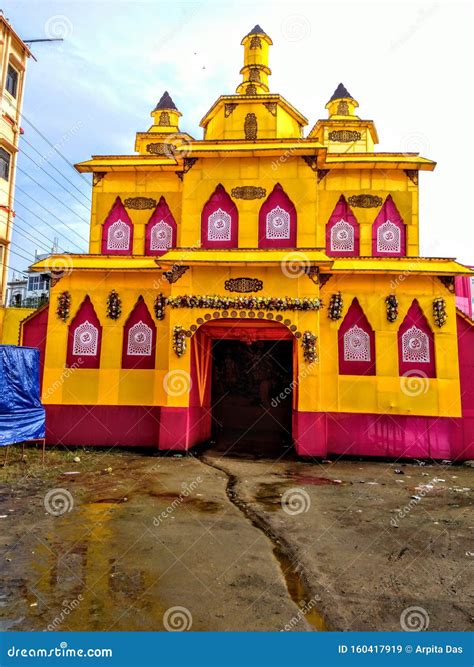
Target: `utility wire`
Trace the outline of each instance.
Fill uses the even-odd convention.
[[[51,247],[47,247],[44,242],[38,240],[32,235],[27,231],[22,228],[18,223],[15,223],[13,228],[15,233],[19,234],[25,238],[33,242],[38,246],[51,254]]]
[[[81,174],[75,170],[74,166],[57,148],[33,123],[22,113],[22,119],[26,121],[53,150],[75,171],[75,173],[79,175],[85,182],[89,184],[89,180]]]
[[[15,215],[15,222],[12,229],[16,229],[17,226],[19,226],[17,220],[18,219],[25,223],[28,227],[30,224],[30,222],[21,216],[17,213]],[[50,249],[50,251],[52,247],[55,243],[55,239],[51,240],[50,238],[45,235],[42,237],[43,241],[49,242],[51,244]],[[60,247],[58,243],[58,249],[62,252],[68,252],[64,247]],[[28,228],[27,232],[31,234],[31,233]],[[39,229],[37,233],[41,233]],[[50,227],[54,230],[53,226]]]
[[[45,192],[54,198],[58,202],[61,204],[81,220],[87,224],[89,223],[85,218],[81,217],[77,212],[65,203],[62,200],[36,180],[27,172],[17,165],[17,169],[26,176],[30,179]]]
[[[22,156],[23,155],[36,165],[36,167],[40,169],[60,187],[68,193],[72,197],[82,206],[89,212],[89,207],[87,206],[73,193],[58,180],[54,177],[32,158],[24,150],[20,152]]]
[[[30,209],[20,200],[16,197],[14,201],[22,206],[32,215],[46,225],[52,229],[55,233],[59,233],[66,240],[74,244],[83,252],[81,248],[78,243],[70,239],[63,234],[60,233],[57,228]],[[29,197],[37,204],[43,208],[47,212],[57,218],[58,221],[72,231],[77,234],[73,229],[68,227],[67,224],[60,220],[60,219],[34,199],[27,193],[21,189],[17,184],[16,189],[25,194]],[[79,237],[83,240],[87,240],[84,237]],[[18,216],[18,212],[16,215]]]
[[[81,239],[81,241],[88,241],[85,237],[80,235],[77,231],[72,228],[63,221],[55,214],[48,209],[35,199],[28,193],[16,184],[15,189],[26,195],[28,197],[35,203],[48,213],[50,215],[57,219],[59,223],[63,225]],[[81,246],[75,242],[78,247]]]
[[[90,197],[84,193],[69,179],[51,162],[30,142],[22,135],[20,144],[24,142],[36,153],[44,160],[48,163],[49,166],[53,169],[62,177],[79,193],[89,202],[90,201]],[[78,172],[75,173],[78,175]]]

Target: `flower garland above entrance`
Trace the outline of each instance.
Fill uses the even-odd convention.
[[[66,291],[60,294],[57,299],[57,307],[56,311],[57,317],[61,320],[65,322],[68,318],[70,313],[71,299],[70,292]]]
[[[212,295],[193,296],[183,295],[184,296],[168,297],[165,302],[172,308],[198,308],[221,309],[237,308],[238,309],[259,309],[271,311],[314,311],[322,308],[322,301],[318,298],[296,298],[286,297],[282,298],[272,297],[245,296],[241,297],[231,297]]]

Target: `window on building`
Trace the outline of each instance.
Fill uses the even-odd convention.
[[[338,336],[339,360],[339,373],[343,375],[375,375],[375,333],[367,319],[357,299],[354,298],[339,329]]]
[[[6,89],[12,97],[16,98],[17,96],[18,85],[19,75],[18,71],[11,65],[9,65],[8,68],[6,82]]]
[[[11,155],[7,152],[4,148],[0,147],[0,177],[7,181],[9,180],[10,166]]]

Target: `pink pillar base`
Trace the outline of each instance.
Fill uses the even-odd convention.
[[[176,408],[168,407],[162,407],[160,415],[159,440],[159,450],[165,450],[186,451],[196,445],[209,439],[211,435],[211,415],[210,410],[202,407]]]
[[[326,415],[323,413],[293,411],[293,438],[296,451],[299,456],[324,457],[328,454],[327,440]]]

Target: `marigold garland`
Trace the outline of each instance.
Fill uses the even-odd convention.
[[[387,319],[390,322],[395,322],[398,317],[398,300],[395,294],[391,294],[386,297],[385,301],[386,305]]]
[[[212,295],[197,296],[183,295],[182,296],[170,297],[166,298],[166,304],[173,308],[203,308],[210,309],[225,310],[233,308],[238,309],[254,309],[272,311],[312,311],[322,309],[322,301],[318,298],[297,298],[283,297],[285,298],[251,296],[231,297]]]
[[[106,313],[107,317],[113,320],[117,320],[120,316],[122,311],[121,308],[121,300],[118,294],[115,290],[112,290],[109,295],[107,299],[107,311]]]
[[[157,320],[163,320],[165,316],[165,311],[166,299],[163,294],[160,293],[156,298],[154,304],[154,308],[155,316]]]
[[[337,292],[331,296],[331,297],[328,309],[328,317],[333,320],[338,320],[342,317],[343,305],[343,301],[342,297],[341,292]]]
[[[71,295],[67,290],[58,295],[57,302],[57,306],[56,313],[58,318],[65,322],[68,318],[70,313],[71,299]]]
[[[313,363],[317,359],[316,344],[317,338],[315,334],[310,331],[305,331],[302,336],[302,340],[303,354],[305,361],[309,363]]]
[[[173,349],[176,355],[180,357],[185,353],[186,349],[186,335],[184,329],[180,325],[176,325],[173,329]]]
[[[446,306],[446,302],[444,298],[436,298],[433,302],[433,315],[435,323],[438,327],[443,327],[447,320]]]

